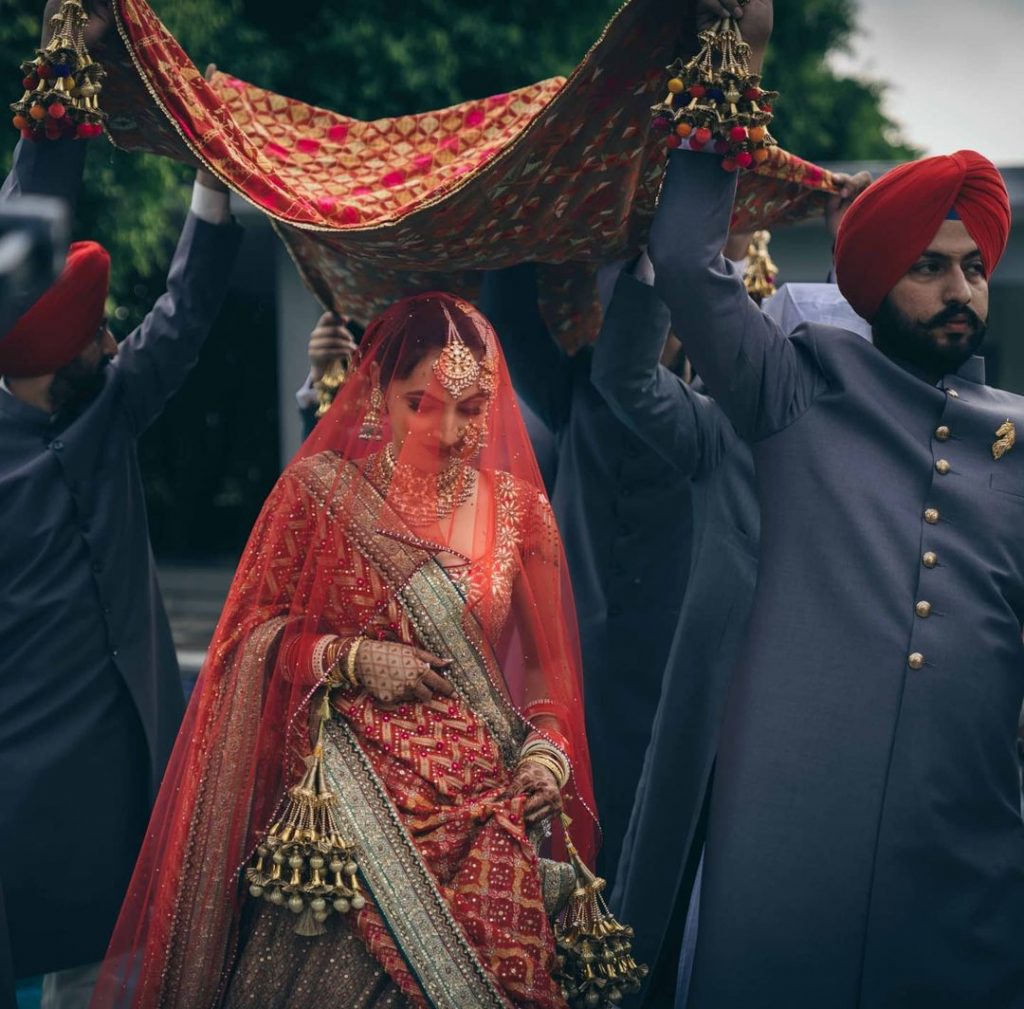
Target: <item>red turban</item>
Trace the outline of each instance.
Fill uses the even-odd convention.
[[[12,377],[31,377],[52,373],[71,362],[96,336],[103,318],[109,284],[110,258],[106,250],[96,242],[77,242],[70,245],[64,269],[53,284],[0,340],[0,375]]]
[[[853,203],[840,225],[835,250],[835,264],[838,287],[857,313],[870,322],[893,287],[931,242],[943,221],[954,211],[978,246],[985,269],[991,275],[1002,255],[1008,240],[1011,217],[1007,191],[1001,175],[991,161],[976,152],[964,150],[948,156],[932,157],[898,166],[867,188]]]

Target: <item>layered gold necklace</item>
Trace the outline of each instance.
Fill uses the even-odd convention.
[[[459,507],[471,498],[476,488],[477,471],[460,458],[454,458],[437,474],[422,471],[411,465],[397,461],[393,445],[389,444],[379,456],[381,473],[389,504],[411,526],[422,526],[447,518]]]

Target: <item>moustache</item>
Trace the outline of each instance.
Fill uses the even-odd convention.
[[[975,312],[969,306],[953,304],[948,306],[924,323],[924,328],[928,330],[939,328],[960,317],[965,317],[974,331],[978,331],[982,326],[982,322]]]

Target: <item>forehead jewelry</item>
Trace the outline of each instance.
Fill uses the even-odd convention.
[[[459,333],[451,314],[444,308],[448,326],[445,346],[432,368],[434,376],[442,387],[453,399],[457,399],[476,382],[488,393],[493,390],[495,371],[493,359],[488,341],[484,337],[485,351],[482,361],[478,361]],[[460,302],[458,306],[472,322],[472,316],[469,307]]]

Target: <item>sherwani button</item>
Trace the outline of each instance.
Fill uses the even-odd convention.
[[[942,441],[946,441],[950,438],[951,434],[950,428],[945,425],[941,425],[936,429],[935,434],[936,439]]]
[[[931,615],[932,607],[929,601],[922,600],[916,603],[915,610],[916,615],[921,618],[926,618]]]
[[[938,562],[937,554],[933,552],[929,551],[923,554],[922,561],[925,567],[934,568]]]
[[[944,459],[940,459],[936,461],[935,466],[936,471],[941,475],[945,475],[949,473],[951,469],[950,463]]]
[[[939,523],[940,514],[937,508],[927,508],[924,513],[924,518],[926,522],[933,525]]]
[[[954,398],[959,398],[959,394],[957,390],[951,388],[946,390],[949,397]]]
[[[923,654],[918,652],[914,652],[909,655],[907,661],[910,668],[915,670],[919,670],[924,666],[925,662]]]

